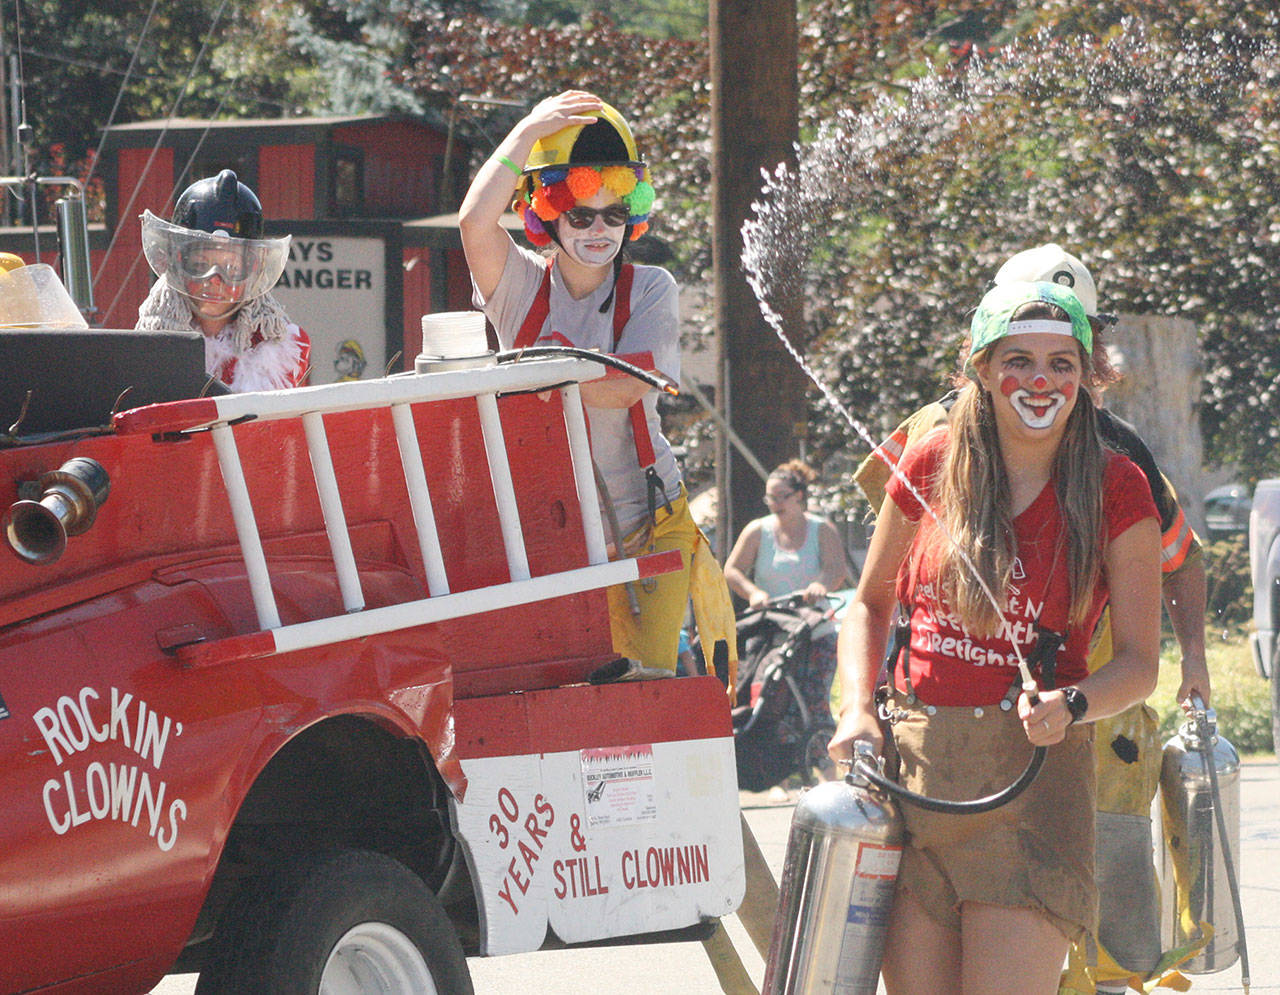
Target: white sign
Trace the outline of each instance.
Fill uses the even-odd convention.
[[[385,239],[374,236],[317,236],[293,234],[288,262],[272,294],[283,304],[290,318],[307,332],[312,342],[310,384],[320,384],[382,376],[387,360]]]
[[[706,917],[727,915],[739,906],[745,887],[733,740],[729,737],[628,747],[461,760],[468,783],[464,804],[453,803],[453,819],[478,891],[482,954],[491,955],[531,951],[542,946],[550,927],[561,940],[571,943],[691,926]],[[649,799],[642,805],[619,805],[612,824],[592,824],[585,777],[588,771],[605,773],[594,782],[605,785],[601,799],[625,781],[611,775],[624,769],[611,761],[588,762],[587,753],[619,754],[641,750],[628,768],[646,788],[635,795]]]

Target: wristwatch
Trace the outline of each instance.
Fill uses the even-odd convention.
[[[1082,719],[1086,713],[1088,706],[1087,697],[1078,687],[1070,686],[1063,689],[1064,700],[1071,717],[1071,724],[1074,724]]]

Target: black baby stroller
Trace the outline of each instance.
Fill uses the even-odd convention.
[[[774,599],[760,609],[749,609],[736,616],[739,660],[732,713],[739,789],[762,792],[797,773],[806,786],[832,774],[833,766],[827,755],[827,745],[835,730],[828,698],[835,665],[835,614],[843,599],[830,596],[815,605],[808,605],[799,594]],[[694,657],[701,655],[695,642]]]

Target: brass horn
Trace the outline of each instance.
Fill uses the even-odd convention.
[[[81,534],[90,528],[102,503],[107,499],[110,489],[110,478],[100,463],[89,457],[78,457],[70,460],[57,470],[44,473],[38,481],[42,492],[40,500],[21,500],[13,504],[6,515],[5,530],[8,544],[21,559],[34,564],[53,563],[63,554],[69,536]]]

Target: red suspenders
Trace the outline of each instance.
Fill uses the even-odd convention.
[[[514,349],[523,349],[532,346],[539,336],[550,309],[550,294],[553,259],[549,257],[539,289],[527,315],[518,332],[513,344]]]
[[[538,291],[514,341],[513,349],[527,348],[536,342],[550,312],[550,299],[552,260],[548,260]],[[634,279],[634,265],[624,264],[620,269],[614,289],[613,328],[613,348],[615,352],[630,314],[631,292]],[[657,462],[648,429],[642,400],[630,406],[629,413],[638,465],[644,470],[651,467]]]

